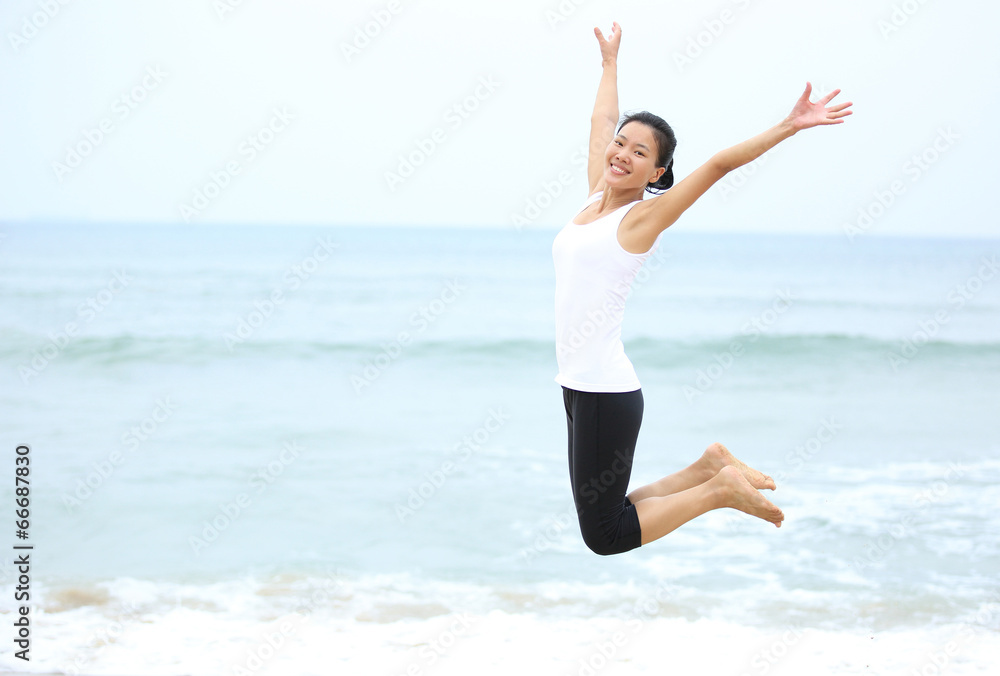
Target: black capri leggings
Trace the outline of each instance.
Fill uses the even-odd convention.
[[[563,397],[567,416],[569,468],[573,494],[583,538],[588,547],[597,554],[606,555],[622,553],[641,546],[641,533],[636,509],[626,497],[635,447],[643,412],[643,398],[640,390],[621,393],[598,393],[578,391],[563,387]]]

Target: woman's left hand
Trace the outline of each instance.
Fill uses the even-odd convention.
[[[811,83],[807,82],[805,91],[796,103],[787,119],[795,130],[800,130],[820,125],[840,124],[844,122],[843,118],[851,114],[852,101],[832,106],[827,106],[831,100],[840,93],[840,89],[834,90],[815,103],[809,101],[812,89]]]
[[[594,32],[598,40],[602,56],[602,63],[616,62],[622,33],[621,28],[617,22],[613,22],[611,34],[606,40],[599,27],[594,27]]]

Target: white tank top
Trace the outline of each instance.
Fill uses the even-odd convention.
[[[570,221],[556,236],[553,243],[553,258],[556,276],[555,308],[557,361],[559,372],[555,379],[556,383],[571,389],[590,392],[631,392],[641,387],[633,367],[625,353],[621,335],[625,306],[632,282],[645,260],[651,256],[658,246],[659,236],[647,253],[638,254],[629,253],[623,249],[617,239],[618,228],[625,215],[638,201],[634,201],[588,224],[580,225]],[[583,208],[601,199],[602,191],[589,197]]]

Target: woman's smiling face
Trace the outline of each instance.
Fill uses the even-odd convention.
[[[662,168],[656,166],[658,150],[652,129],[640,122],[629,122],[620,129],[607,148],[605,156],[606,162],[604,177],[608,187],[619,189],[639,188],[644,189],[649,182],[659,178]]]

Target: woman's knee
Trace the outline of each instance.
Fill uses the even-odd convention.
[[[594,553],[602,556],[606,556],[623,553],[639,546],[638,523],[637,519],[633,522],[629,520],[628,515],[623,512],[615,528],[610,528],[603,524],[597,518],[588,518],[584,515],[580,515],[580,524],[581,534],[586,545]]]
[[[596,554],[603,556],[608,556],[623,552],[610,537],[599,529],[595,528],[590,529],[584,528],[582,531],[583,539],[588,548]]]

